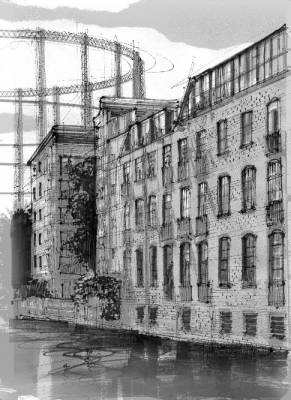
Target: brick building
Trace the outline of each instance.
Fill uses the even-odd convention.
[[[82,323],[137,330],[142,333],[184,340],[285,348],[290,345],[289,266],[291,216],[288,212],[291,190],[291,178],[288,166],[291,152],[291,125],[287,111],[290,106],[290,78],[288,68],[288,30],[284,26],[226,60],[190,78],[180,106],[174,101],[101,97],[100,110],[94,120],[95,134],[81,132],[81,128],[55,127],[30,160],[33,173],[32,183],[34,216],[33,235],[34,276],[46,276],[56,297],[67,298],[73,293],[73,284],[79,276],[91,268],[99,275],[115,275],[122,283],[120,319],[107,325],[88,316],[95,315],[90,303],[75,319]],[[96,236],[89,221],[87,227],[90,237],[85,237],[73,221],[72,202],[76,194],[92,190],[92,175],[95,189]],[[74,165],[92,162],[89,188],[73,182],[72,157],[76,158]],[[85,262],[76,257],[81,251],[67,237],[73,229],[89,246]],[[42,214],[50,216],[50,222],[40,223],[42,207],[46,209]],[[42,182],[41,165],[47,165],[46,183]],[[46,252],[51,259],[37,263]],[[83,203],[73,201],[78,211]],[[38,242],[47,231],[47,240]],[[40,189],[46,191],[43,198],[39,194]]]
[[[32,155],[28,162],[31,173],[31,187],[32,197],[31,201],[32,215],[32,235],[31,242],[32,254],[31,277],[36,281],[48,281],[47,288],[55,298],[69,298],[73,292],[75,280],[89,268],[89,263],[80,263],[70,244],[73,234],[80,227],[73,221],[72,210],[73,201],[82,188],[75,188],[72,172],[75,166],[81,167],[85,163],[90,162],[90,158],[94,157],[94,134],[80,126],[54,126]],[[95,189],[94,179],[92,174],[92,180]]]
[[[105,99],[100,102],[101,112],[97,117],[103,166],[99,178],[102,182],[100,204],[97,208],[99,227],[97,235],[97,266],[102,265],[103,270],[120,272],[123,284],[123,325],[147,333],[183,339],[269,346],[278,348],[287,346],[289,329],[288,232],[288,195],[291,185],[288,169],[288,149],[290,145],[287,133],[290,128],[287,112],[289,77],[287,66],[287,32],[285,26],[221,63],[190,79],[176,119],[174,104],[169,103],[148,117],[137,121],[132,117],[130,127],[123,132],[115,128],[125,118],[130,119],[135,111],[125,112],[122,102],[116,107],[116,100]]]

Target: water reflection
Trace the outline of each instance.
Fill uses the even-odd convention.
[[[91,332],[72,332],[66,327],[54,324],[38,324],[31,322],[25,329],[1,330],[0,335],[1,367],[0,400],[17,399],[21,396],[34,396],[40,400],[59,399],[65,400],[96,399],[180,399],[283,399],[291,399],[290,383],[290,359],[283,355],[257,356],[253,354],[245,355],[222,352],[207,352],[200,348],[181,343],[177,343],[124,336],[105,331]]]

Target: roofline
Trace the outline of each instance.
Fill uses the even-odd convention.
[[[53,125],[49,132],[48,133],[40,143],[31,156],[27,162],[27,166],[31,166],[31,165],[33,161],[37,156],[47,145],[54,137],[56,137],[59,132],[65,132],[66,130],[69,131],[69,129],[82,132],[84,133],[86,130],[84,126],[80,125]],[[93,128],[91,129],[87,129],[87,132],[93,132]]]
[[[224,60],[215,65],[204,70],[200,73],[189,78],[190,82],[197,79],[209,72],[212,71],[218,67],[225,64],[234,58],[240,55],[248,50],[253,47],[259,44],[265,40],[271,37],[277,33],[287,30],[287,23],[283,24],[283,25],[267,35],[255,42],[245,48],[241,50],[229,57],[224,59]]]

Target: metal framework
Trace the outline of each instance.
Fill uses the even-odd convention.
[[[60,105],[79,107],[82,109],[82,124],[88,128],[92,123],[92,110],[96,108],[92,104],[92,91],[114,87],[116,97],[122,97],[122,84],[132,80],[133,98],[145,98],[144,64],[138,52],[133,48],[117,41],[113,41],[102,38],[91,37],[84,33],[77,34],[69,32],[60,32],[41,29],[32,30],[26,29],[24,30],[0,30],[0,39],[26,39],[36,42],[36,87],[7,90],[0,90],[0,102],[11,101],[16,103],[15,154],[14,167],[14,209],[23,207],[24,198],[23,181],[24,174],[23,153],[23,113],[22,109],[23,103],[34,103],[38,106],[37,119],[38,143],[46,136],[47,116],[47,104],[53,104],[53,124],[60,124]],[[68,86],[46,88],[45,53],[45,41],[78,45],[81,49],[81,83]],[[104,80],[89,82],[89,47],[105,50],[114,54],[114,76]],[[81,93],[81,104],[60,103],[60,95]],[[132,60],[132,69],[126,73],[122,75],[121,66],[121,60],[122,56]],[[37,100],[24,100],[33,96]],[[47,100],[48,95],[53,97],[51,102]]]

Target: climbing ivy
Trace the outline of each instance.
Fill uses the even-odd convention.
[[[88,298],[96,296],[100,300],[101,312],[101,318],[107,320],[116,320],[120,318],[120,281],[113,277],[109,276],[84,276],[76,282],[75,293],[73,299],[76,305],[84,304],[88,304]]]
[[[64,243],[72,253],[74,253],[79,263],[87,269],[90,268],[95,271],[96,228],[96,212],[95,189],[95,157],[89,157],[73,166],[70,158],[66,166],[68,171],[70,194],[67,210],[72,216],[74,229],[73,233]]]

